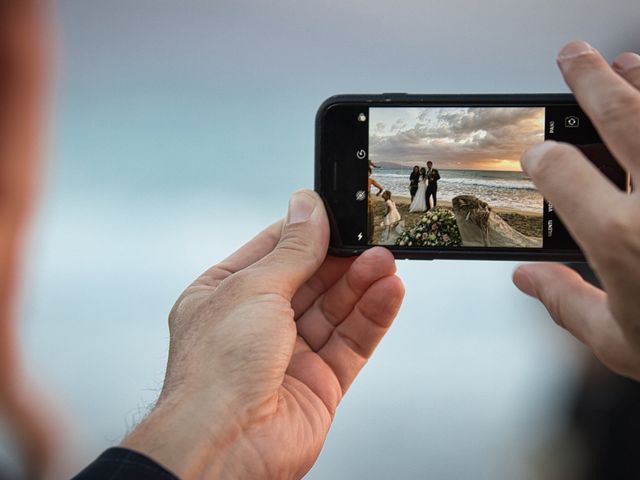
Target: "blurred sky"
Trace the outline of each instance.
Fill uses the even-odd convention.
[[[58,81],[51,156],[24,282],[24,341],[31,368],[45,378],[68,417],[75,417],[76,437],[67,465],[71,472],[120,439],[154,400],[162,382],[168,338],[166,318],[173,301],[192,279],[283,213],[291,190],[312,185],[314,113],[324,98],[337,93],[380,92],[450,93],[566,91],[554,62],[556,51],[569,39],[586,38],[609,58],[626,49],[640,50],[638,0],[596,1],[363,1],[346,2],[158,0],[59,0],[55,3],[60,36]],[[321,457],[309,479],[391,478],[486,479],[530,478],[531,461],[539,446],[560,425],[565,401],[577,379],[575,345],[547,319],[543,308],[518,293],[510,282],[511,263],[400,262],[399,272],[407,285],[407,298],[397,323],[344,401]]]

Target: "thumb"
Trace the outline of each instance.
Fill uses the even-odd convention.
[[[629,344],[622,330],[609,310],[606,293],[583,280],[578,273],[565,266],[556,264],[532,264],[520,266],[513,274],[513,280],[516,286],[526,294],[538,299],[544,304],[554,321],[591,349],[596,356],[608,367],[620,374],[637,378],[640,361],[639,355]]]
[[[329,240],[329,225],[324,205],[318,194],[310,190],[301,190],[294,193],[289,202],[288,212],[283,226],[280,240],[273,251],[251,267],[264,291],[265,287],[270,292],[280,294],[290,300],[296,292],[318,269],[322,264],[326,256]]]

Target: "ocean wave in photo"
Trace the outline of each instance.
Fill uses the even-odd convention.
[[[543,207],[543,197],[536,189],[529,177],[522,172],[459,170],[438,169],[441,177],[438,183],[438,199],[449,201],[459,195],[473,195],[488,203],[491,207],[513,208],[532,213],[542,213]],[[381,168],[373,170],[373,176],[380,184],[394,195],[409,197],[409,181],[410,169],[389,169]]]

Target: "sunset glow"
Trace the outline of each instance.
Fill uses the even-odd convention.
[[[445,169],[520,171],[520,157],[527,148],[544,140],[545,120],[545,108],[511,107],[487,107],[461,108],[455,107],[433,108],[371,108],[370,113],[370,134],[369,157],[377,165],[391,167],[411,167],[415,165],[424,166],[430,159],[438,168]]]

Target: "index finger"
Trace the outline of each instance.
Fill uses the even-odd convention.
[[[584,42],[572,42],[565,46],[558,55],[558,63],[566,82],[573,92],[578,102],[589,117],[612,153],[621,164],[635,176],[640,174],[640,106],[640,92],[614,71],[600,54],[592,47]]]

